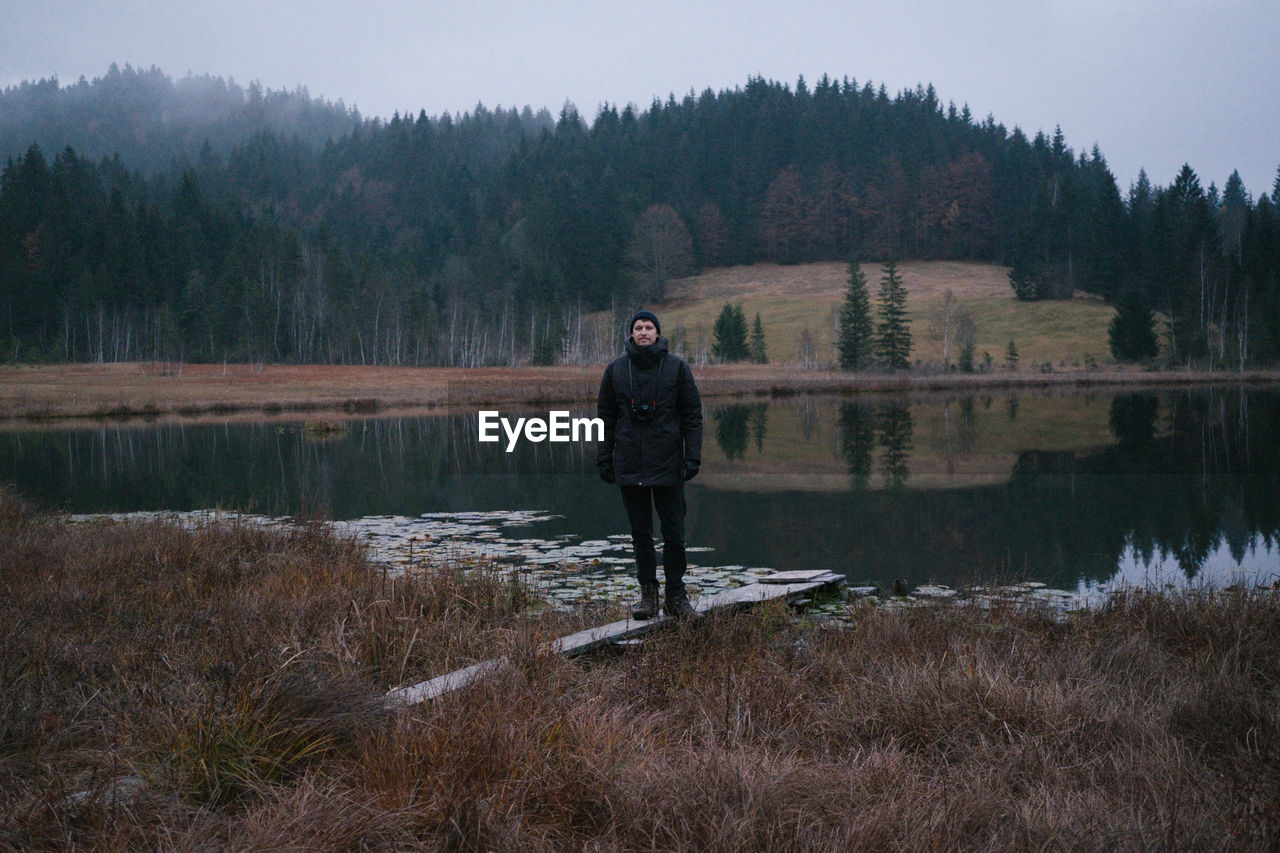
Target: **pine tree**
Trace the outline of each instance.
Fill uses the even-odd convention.
[[[848,267],[848,284],[843,305],[840,310],[838,347],[839,363],[842,369],[851,370],[863,369],[870,364],[872,345],[872,324],[870,303],[865,276],[857,262],[852,260]]]
[[[751,361],[756,363],[763,364],[768,362],[765,335],[760,314],[756,312],[752,326],[748,345]]]
[[[1222,236],[1222,247],[1224,254],[1239,264],[1242,260],[1242,245],[1245,226],[1252,207],[1252,202],[1237,171],[1233,171],[1224,188],[1221,207],[1217,211],[1219,228]]]
[[[884,264],[879,293],[876,351],[877,357],[891,369],[908,369],[910,365],[911,335],[908,326],[908,316],[906,308],[907,295],[897,268],[895,260],[891,259]]]
[[[714,343],[712,349],[713,354],[722,362],[732,362],[746,360],[750,355],[747,339],[747,326],[742,306],[726,303],[717,319],[713,328]]]
[[[1017,370],[1019,355],[1018,349],[1014,340],[1010,340],[1006,349],[1006,365],[1011,370]]]
[[[1156,357],[1159,351],[1158,342],[1153,328],[1154,320],[1153,312],[1138,290],[1132,288],[1123,295],[1117,305],[1117,312],[1110,325],[1109,340],[1111,353],[1118,361],[1140,361]]]

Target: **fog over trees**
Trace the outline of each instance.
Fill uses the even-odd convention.
[[[368,120],[344,106],[207,77],[178,79],[125,67],[94,81],[25,83],[0,93],[0,343],[4,360],[230,359],[396,364],[502,364],[603,358],[618,342],[584,332],[583,313],[608,309],[620,317],[641,300],[658,298],[669,279],[712,266],[763,261],[967,259],[1009,263],[1012,292],[1025,299],[1063,299],[1080,290],[1125,306],[1123,331],[1158,311],[1177,363],[1241,366],[1280,359],[1280,183],[1254,197],[1234,173],[1220,189],[1186,166],[1169,187],[1153,186],[1145,175],[1122,193],[1099,148],[1075,154],[1061,132],[1031,136],[938,100],[931,86],[896,93],[848,79],[789,85],[754,77],[732,90],[658,99],[647,108],[605,106],[589,122],[568,105],[558,117],[526,107]],[[1150,353],[1145,339],[1118,352]]]

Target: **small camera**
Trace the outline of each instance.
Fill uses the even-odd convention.
[[[632,421],[643,423],[652,421],[656,412],[656,403],[646,402],[639,402],[632,400],[630,407]]]

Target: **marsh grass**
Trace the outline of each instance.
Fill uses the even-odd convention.
[[[890,609],[855,605],[848,630],[821,630],[777,605],[703,620],[651,635],[640,647],[570,661],[543,651],[545,641],[580,626],[581,617],[529,614],[529,591],[483,567],[437,566],[394,580],[319,523],[285,532],[226,524],[190,529],[167,523],[79,524],[34,513],[9,494],[0,497],[0,551],[7,555],[0,627],[0,848],[687,850],[908,848],[1269,849],[1280,840],[1280,604],[1272,591],[1129,595],[1062,623],[1037,610],[1011,607],[989,613],[949,606]],[[389,707],[385,689],[500,654],[508,661],[496,675],[422,707]]]
[[[539,367],[431,368],[325,365],[189,365],[178,375],[164,374],[151,362],[0,367],[0,430],[81,428],[87,420],[129,423],[326,422],[341,428],[344,419],[368,415],[391,416],[425,412],[468,413],[491,406],[557,406],[595,402],[602,363]],[[1019,369],[968,374],[945,370],[926,358],[908,373],[843,372],[832,369],[804,369],[797,363],[776,356],[769,364],[696,364],[697,386],[705,399],[792,397],[801,394],[985,393],[993,390],[1090,387],[1186,387],[1230,381],[1272,387],[1280,375],[1274,369],[1227,373],[1108,365],[1102,370],[1088,364],[1080,354],[1038,362],[1027,352]]]

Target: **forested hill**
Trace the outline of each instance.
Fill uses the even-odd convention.
[[[236,359],[468,365],[584,359],[581,314],[660,298],[666,281],[703,267],[770,261],[939,258],[992,260],[1013,265],[1012,285],[1022,299],[1062,298],[1079,289],[1116,300],[1139,325],[1156,308],[1170,317],[1176,360],[1273,361],[1280,353],[1280,239],[1273,197],[1252,198],[1236,176],[1206,189],[1189,165],[1169,188],[1142,179],[1123,196],[1099,149],[1075,155],[1062,133],[1028,135],[939,100],[930,86],[900,92],[824,77],[814,87],[751,79],[739,88],[653,102],[647,109],[605,107],[589,122],[567,107],[555,121],[545,111],[476,109],[468,114],[365,120],[341,106],[200,78],[171,83],[161,72],[112,71],[105,79],[60,89],[56,83],[28,84],[4,92],[0,140],[18,149],[0,177],[0,338],[5,359]]]
[[[150,175],[182,163],[194,162],[206,145],[222,156],[260,131],[273,132],[317,146],[350,133],[362,120],[357,110],[311,98],[306,91],[272,91],[252,82],[246,90],[234,82],[208,76],[189,76],[175,81],[154,67],[146,70],[112,66],[104,77],[63,86],[55,78],[19,84],[0,91],[0,158],[22,156],[33,143],[52,153],[71,146],[80,156],[95,160],[118,155],[128,168]]]

